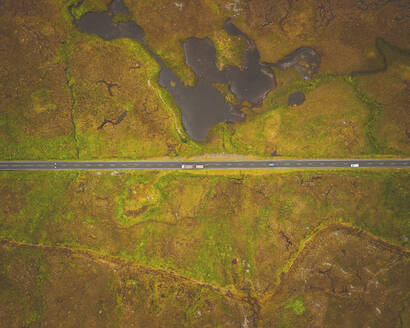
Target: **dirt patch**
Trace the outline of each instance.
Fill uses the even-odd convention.
[[[10,281],[7,285],[3,284],[0,300],[0,317],[6,327],[20,327],[26,325],[55,326],[63,323],[64,327],[87,325],[89,327],[113,326],[122,327],[150,327],[175,326],[206,327],[221,324],[227,327],[238,327],[246,318],[250,318],[252,313],[245,296],[235,295],[231,292],[191,280],[184,277],[163,271],[141,266],[86,251],[76,251],[65,248],[22,245],[3,241],[0,248],[1,265],[0,282]],[[37,298],[42,307],[35,312],[29,307]],[[20,293],[20,299],[7,299],[7,293]],[[31,256],[36,261],[26,262]],[[14,283],[19,283],[18,289]],[[253,326],[249,321],[249,327]]]
[[[362,327],[366,325],[381,327],[394,323],[406,325],[406,292],[409,287],[405,278],[410,264],[410,254],[408,250],[383,242],[357,229],[337,224],[322,230],[314,235],[305,245],[276,289],[258,297],[251,296],[246,289],[229,289],[197,281],[173,272],[141,265],[85,250],[15,243],[3,240],[0,249],[0,283],[3,287],[0,304],[0,317],[10,327],[41,324],[54,325],[64,319],[64,325],[71,326],[85,322],[92,327],[114,324],[121,327],[135,327],[171,325],[201,327],[221,324],[227,327],[236,327],[246,322],[248,327],[271,327],[277,325],[288,327],[320,327],[324,326],[347,327]],[[235,266],[244,261],[235,257]]]
[[[402,314],[409,286],[406,276],[410,266],[410,251],[380,241],[356,229],[344,226],[336,225],[323,230],[311,238],[298,256],[290,269],[273,295],[269,297],[262,311],[262,318],[265,314],[270,319],[264,319],[262,326],[268,326],[273,323],[286,326],[299,327],[321,327],[325,326],[340,327],[363,327],[367,326],[378,327],[404,325]]]

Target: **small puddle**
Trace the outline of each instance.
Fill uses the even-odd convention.
[[[221,71],[216,66],[216,50],[211,40],[207,38],[202,39],[194,37],[189,38],[183,42],[186,63],[196,75],[196,83],[194,87],[184,85],[174,72],[167,68],[159,56],[154,53],[144,41],[145,32],[136,22],[113,22],[113,16],[121,14],[130,14],[122,0],[113,0],[105,13],[89,12],[76,19],[72,13],[72,8],[78,8],[83,4],[84,0],[75,5],[70,6],[69,10],[75,24],[82,32],[97,35],[106,40],[112,40],[120,38],[129,38],[141,43],[161,67],[158,83],[170,93],[181,112],[183,126],[189,136],[196,141],[203,141],[207,136],[211,127],[221,122],[234,122],[243,120],[247,117],[240,109],[245,101],[255,107],[260,106],[268,93],[276,87],[275,77],[271,67],[276,67],[284,70],[294,66],[305,79],[310,79],[318,70],[320,63],[320,56],[315,50],[305,47],[301,48],[274,64],[261,62],[259,52],[253,40],[241,31],[229,20],[224,25],[225,32],[233,36],[239,36],[245,39],[247,43],[242,67],[230,66]],[[212,85],[214,83],[227,84],[240,104],[235,105],[227,101]]]
[[[288,100],[288,106],[298,106],[302,104],[305,100],[305,94],[299,91],[290,94]]]

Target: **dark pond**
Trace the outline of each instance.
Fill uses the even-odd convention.
[[[77,19],[72,15],[74,22],[81,31],[91,34],[96,34],[105,40],[112,40],[120,38],[129,38],[140,42],[144,42],[145,33],[143,29],[134,22],[118,22],[116,23],[112,21],[113,16],[121,14],[128,14],[129,12],[126,6],[124,5],[123,0],[113,0],[109,6],[107,11],[99,13],[93,12],[89,12],[82,15],[80,19]],[[72,13],[72,8],[78,8],[83,4],[84,0],[83,0],[75,6],[70,6],[70,13]]]
[[[247,42],[247,48],[244,55],[244,61],[241,68],[232,66],[228,68],[225,72],[232,93],[240,100],[246,100],[251,103],[260,105],[269,91],[276,87],[276,85],[273,71],[270,69],[268,64],[261,63],[259,52],[255,44],[247,35],[242,32],[232,23],[229,20],[223,25],[228,34],[235,36],[242,36]]]
[[[296,68],[305,79],[309,79],[318,69],[320,62],[320,56],[311,48],[301,48],[274,64],[261,62],[259,53],[255,43],[232,23],[228,20],[224,26],[227,33],[234,36],[241,36],[246,40],[247,45],[241,67],[231,66],[221,71],[216,66],[216,50],[211,40],[207,38],[201,39],[194,37],[189,38],[183,42],[186,63],[196,75],[196,83],[195,87],[185,86],[181,81],[144,42],[145,34],[142,28],[134,22],[113,22],[113,16],[120,14],[129,14],[128,10],[122,0],[113,0],[109,6],[107,11],[99,13],[94,12],[86,13],[78,20],[72,15],[75,24],[82,32],[96,34],[107,41],[120,38],[129,38],[140,42],[144,47],[155,59],[161,67],[158,83],[170,93],[181,112],[183,126],[189,136],[196,141],[203,141],[207,136],[210,128],[219,122],[234,122],[245,119],[245,114],[240,111],[241,105],[245,100],[255,106],[260,106],[268,93],[276,87],[274,74],[271,68],[273,66],[281,69]],[[229,85],[230,90],[240,104],[236,106],[228,102],[212,85],[214,83],[221,83]],[[79,8],[85,0],[69,8],[71,14],[73,8]]]
[[[214,82],[224,83],[224,76],[216,67],[215,61],[216,59],[215,50],[209,39],[204,39],[190,38],[184,43],[184,47],[188,65],[193,69],[197,77],[196,85],[193,87],[185,86],[179,78],[169,69],[165,66],[160,58],[151,52],[152,55],[161,66],[161,70],[159,76],[159,84],[166,89],[173,97],[175,103],[181,111],[182,121],[184,128],[190,137],[197,141],[203,141],[207,136],[210,128],[216,124],[222,122],[233,122],[245,119],[245,115],[241,112],[232,104],[226,101],[224,97],[210,84]],[[203,49],[205,53],[198,52],[197,49]],[[205,55],[212,55],[212,51],[214,58]],[[203,66],[201,59],[205,60]],[[195,49],[192,53],[189,51]],[[209,68],[210,74],[207,74]],[[194,47],[198,44],[198,48]]]
[[[296,106],[300,105],[305,101],[305,97],[304,93],[298,91],[290,94],[288,100],[288,105],[291,106]]]
[[[296,50],[282,59],[275,63],[270,65],[275,67],[281,70],[286,70],[293,67],[297,70],[304,80],[309,80],[312,78],[313,74],[317,73],[320,65],[320,56],[314,49],[307,47],[301,47]]]

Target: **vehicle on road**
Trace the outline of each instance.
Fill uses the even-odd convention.
[[[358,163],[354,163],[350,165],[350,167],[355,168],[359,167],[359,164]]]
[[[181,168],[186,169],[193,169],[194,167],[194,165],[188,164],[183,164],[182,163]]]
[[[199,169],[203,169],[204,167],[204,165],[200,164],[195,166],[197,167],[195,168]]]
[[[272,167],[275,166],[275,165],[276,164],[272,163],[267,164]]]

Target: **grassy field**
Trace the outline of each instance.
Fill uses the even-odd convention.
[[[360,170],[242,171],[46,172],[0,172],[0,328],[45,327],[344,327],[410,327],[409,289],[409,170]],[[222,28],[228,18],[256,43],[262,61],[273,63],[302,46],[315,48],[321,56],[320,71],[309,81],[303,80],[295,69],[284,71],[273,68],[277,85],[258,108],[242,108],[247,115],[246,121],[214,125],[204,143],[193,142],[184,131],[179,111],[169,93],[158,85],[159,66],[140,43],[125,39],[109,41],[78,31],[67,8],[80,0],[5,0],[0,3],[1,42],[0,61],[0,160],[199,158],[269,158],[275,155],[291,158],[409,157],[410,152],[409,101],[410,57],[408,45],[408,24],[399,1],[304,1],[146,0],[124,0],[131,14],[113,16],[114,22],[134,21],[145,30],[147,44],[186,85],[195,86],[195,75],[184,62],[183,41],[190,37],[209,38],[215,45],[218,69],[242,65],[246,44],[243,38],[229,36]],[[72,12],[77,19],[89,11],[105,11],[111,0],[87,0]],[[289,93],[303,91],[307,99],[300,107],[287,106]],[[230,103],[236,100],[226,84],[213,85]],[[352,71],[375,71],[351,76]]]
[[[301,46],[312,46],[322,55],[321,69],[312,81],[303,81],[294,69],[284,72],[275,70],[278,87],[269,93],[262,106],[253,110],[243,109],[248,115],[244,122],[232,124],[220,123],[211,130],[207,139],[201,143],[194,142],[184,132],[179,111],[170,95],[158,85],[159,66],[138,43],[125,39],[104,41],[95,35],[82,34],[73,24],[67,8],[77,0],[58,2],[48,0],[30,1],[30,16],[15,1],[7,0],[4,5],[7,9],[0,19],[5,29],[0,38],[5,49],[0,55],[2,66],[0,74],[3,90],[0,96],[0,158],[5,160],[16,159],[136,159],[230,153],[249,156],[268,157],[273,153],[296,158],[318,158],[390,156],[404,157],[409,155],[407,102],[410,56],[407,50],[406,27],[405,22],[393,19],[400,14],[400,8],[394,4],[368,9],[360,7],[354,0],[340,6],[326,4],[322,9],[310,1],[279,5],[266,1],[244,4],[228,4],[219,0],[205,0],[183,3],[181,8],[168,0],[148,1],[125,1],[131,12],[131,17],[117,17],[116,21],[132,19],[145,29],[147,43],[187,85],[195,84],[195,76],[185,63],[182,42],[190,36],[210,38],[215,44],[218,68],[241,64],[245,45],[243,38],[229,36],[222,27],[228,17],[255,41],[263,61],[274,62]],[[110,1],[87,0],[72,12],[77,18],[89,11],[103,11]],[[306,103],[296,108],[287,107],[288,93],[298,90],[306,93]],[[350,71],[380,68],[383,63],[381,48],[388,64],[386,72],[350,77]],[[105,119],[115,121],[124,114],[120,124],[107,124],[98,130]],[[223,86],[220,90],[230,101],[233,97]],[[353,25],[348,17],[357,17]]]
[[[409,176],[407,170],[351,170],[323,171],[310,170],[277,173],[224,171],[220,172],[205,171],[198,173],[154,171],[144,172],[52,172],[13,172],[0,174],[1,223],[0,239],[4,240],[0,281],[6,288],[1,295],[0,303],[5,304],[11,293],[17,293],[11,306],[16,313],[16,325],[26,321],[37,322],[61,316],[63,304],[53,310],[53,298],[79,297],[75,291],[81,289],[87,279],[101,275],[87,290],[92,308],[89,317],[95,319],[98,305],[113,320],[129,326],[133,319],[130,313],[138,308],[138,298],[157,299],[146,305],[149,315],[135,315],[162,324],[170,310],[175,320],[189,327],[199,312],[212,318],[224,326],[236,326],[248,319],[250,326],[268,326],[280,319],[291,327],[302,327],[311,317],[330,325],[339,321],[346,325],[350,322],[332,316],[333,307],[350,305],[343,287],[359,284],[352,275],[360,265],[361,289],[375,277],[365,272],[380,272],[380,289],[356,292],[351,302],[362,302],[372,295],[387,307],[380,310],[387,312],[383,320],[397,320],[405,301],[404,291],[408,289],[404,268],[408,268],[409,204]],[[329,276],[324,282],[317,270],[326,272],[328,265],[352,273]],[[304,290],[298,287],[309,268],[311,284],[320,287],[317,291]],[[128,302],[124,312],[114,312],[113,307],[124,292]],[[127,282],[130,278],[143,288],[132,292],[135,297],[127,298]],[[76,289],[71,292],[67,289],[57,292],[67,279],[75,282]],[[373,308],[362,304],[362,313],[368,313],[363,322],[369,322]],[[402,268],[395,273],[397,280],[384,269],[396,265]],[[28,288],[34,290],[34,296],[17,296]],[[0,311],[0,318],[7,317],[7,310]],[[103,279],[113,282],[101,288]],[[319,302],[322,309],[317,313],[315,303]],[[72,303],[63,303],[70,309],[76,308]],[[72,313],[74,323],[81,315]],[[339,291],[346,300],[339,301]],[[12,270],[20,270],[16,278]],[[14,289],[18,281],[25,283]],[[182,317],[184,310],[192,314]],[[63,274],[63,267],[72,268]],[[39,280],[48,282],[46,286],[40,284]],[[336,284],[329,287],[329,281]]]

